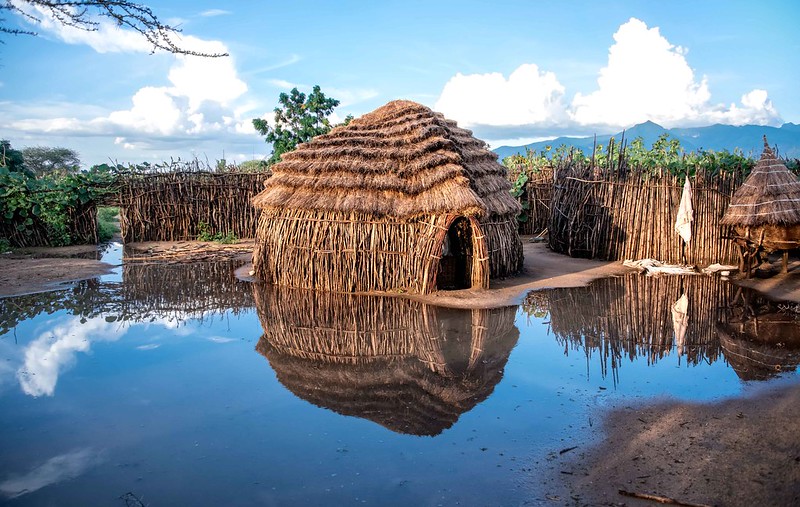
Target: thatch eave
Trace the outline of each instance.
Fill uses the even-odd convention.
[[[725,226],[754,227],[776,225],[785,227],[800,224],[800,181],[776,156],[765,140],[765,148],[760,159],[749,176],[732,197],[728,208],[720,223]]]

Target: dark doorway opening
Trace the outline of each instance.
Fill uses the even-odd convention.
[[[439,264],[439,272],[437,276],[437,290],[451,290],[466,289],[471,287],[471,271],[473,259],[472,230],[469,220],[464,217],[458,217],[451,225],[446,234],[443,246],[442,257]]]

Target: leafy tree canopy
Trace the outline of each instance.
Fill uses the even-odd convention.
[[[270,125],[266,120],[259,118],[253,119],[253,126],[260,134],[265,136],[265,140],[273,146],[272,157],[267,161],[270,165],[279,162],[282,154],[294,150],[298,144],[308,141],[318,135],[329,132],[332,128],[328,117],[339,104],[338,100],[327,97],[322,93],[319,85],[314,85],[312,93],[307,96],[294,87],[289,94],[283,93],[279,95],[279,107],[275,108],[274,122]],[[348,124],[352,117],[348,116],[343,124]]]
[[[175,27],[161,22],[149,6],[127,0],[0,0],[0,10],[16,14],[36,24],[42,20],[37,16],[46,16],[65,26],[71,27],[86,31],[97,31],[100,25],[98,18],[108,18],[119,27],[137,32],[153,46],[153,51],[160,49],[176,54],[210,57],[228,56],[228,53],[201,53],[180,47],[173,39],[181,30]],[[15,35],[38,35],[33,31],[11,28],[5,24],[5,19],[0,18],[0,33]]]
[[[45,175],[62,176],[79,171],[81,162],[78,153],[71,149],[60,147],[27,147],[22,150],[22,154],[24,158],[25,166],[39,178]]]

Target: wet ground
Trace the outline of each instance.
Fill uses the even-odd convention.
[[[236,262],[179,265],[129,264],[102,278],[76,283],[68,289],[0,300],[0,499],[10,505],[562,505],[561,491],[571,477],[560,472],[565,461],[599,440],[602,413],[611,408],[665,398],[711,404],[774,384],[798,385],[800,315],[795,304],[780,305],[710,276],[652,278],[638,275],[598,280],[589,287],[532,292],[522,305],[492,310],[447,309],[398,298],[342,296],[269,288],[234,279]]]

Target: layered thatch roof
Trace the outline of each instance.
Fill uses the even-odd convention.
[[[467,130],[457,127],[456,123],[422,105],[409,101],[397,100],[301,145],[294,151],[284,154],[281,162],[273,166],[273,176],[266,182],[264,191],[253,199],[254,205],[265,210],[282,209],[389,216],[405,219],[426,215],[449,213],[478,217],[517,214],[521,207],[510,194],[505,168],[497,162],[497,156]]]
[[[800,180],[777,158],[768,144],[765,135],[764,139],[765,145],[761,158],[751,173],[739,189],[732,196],[729,207],[721,221],[722,225],[753,227],[769,225],[789,226],[800,224]]]

